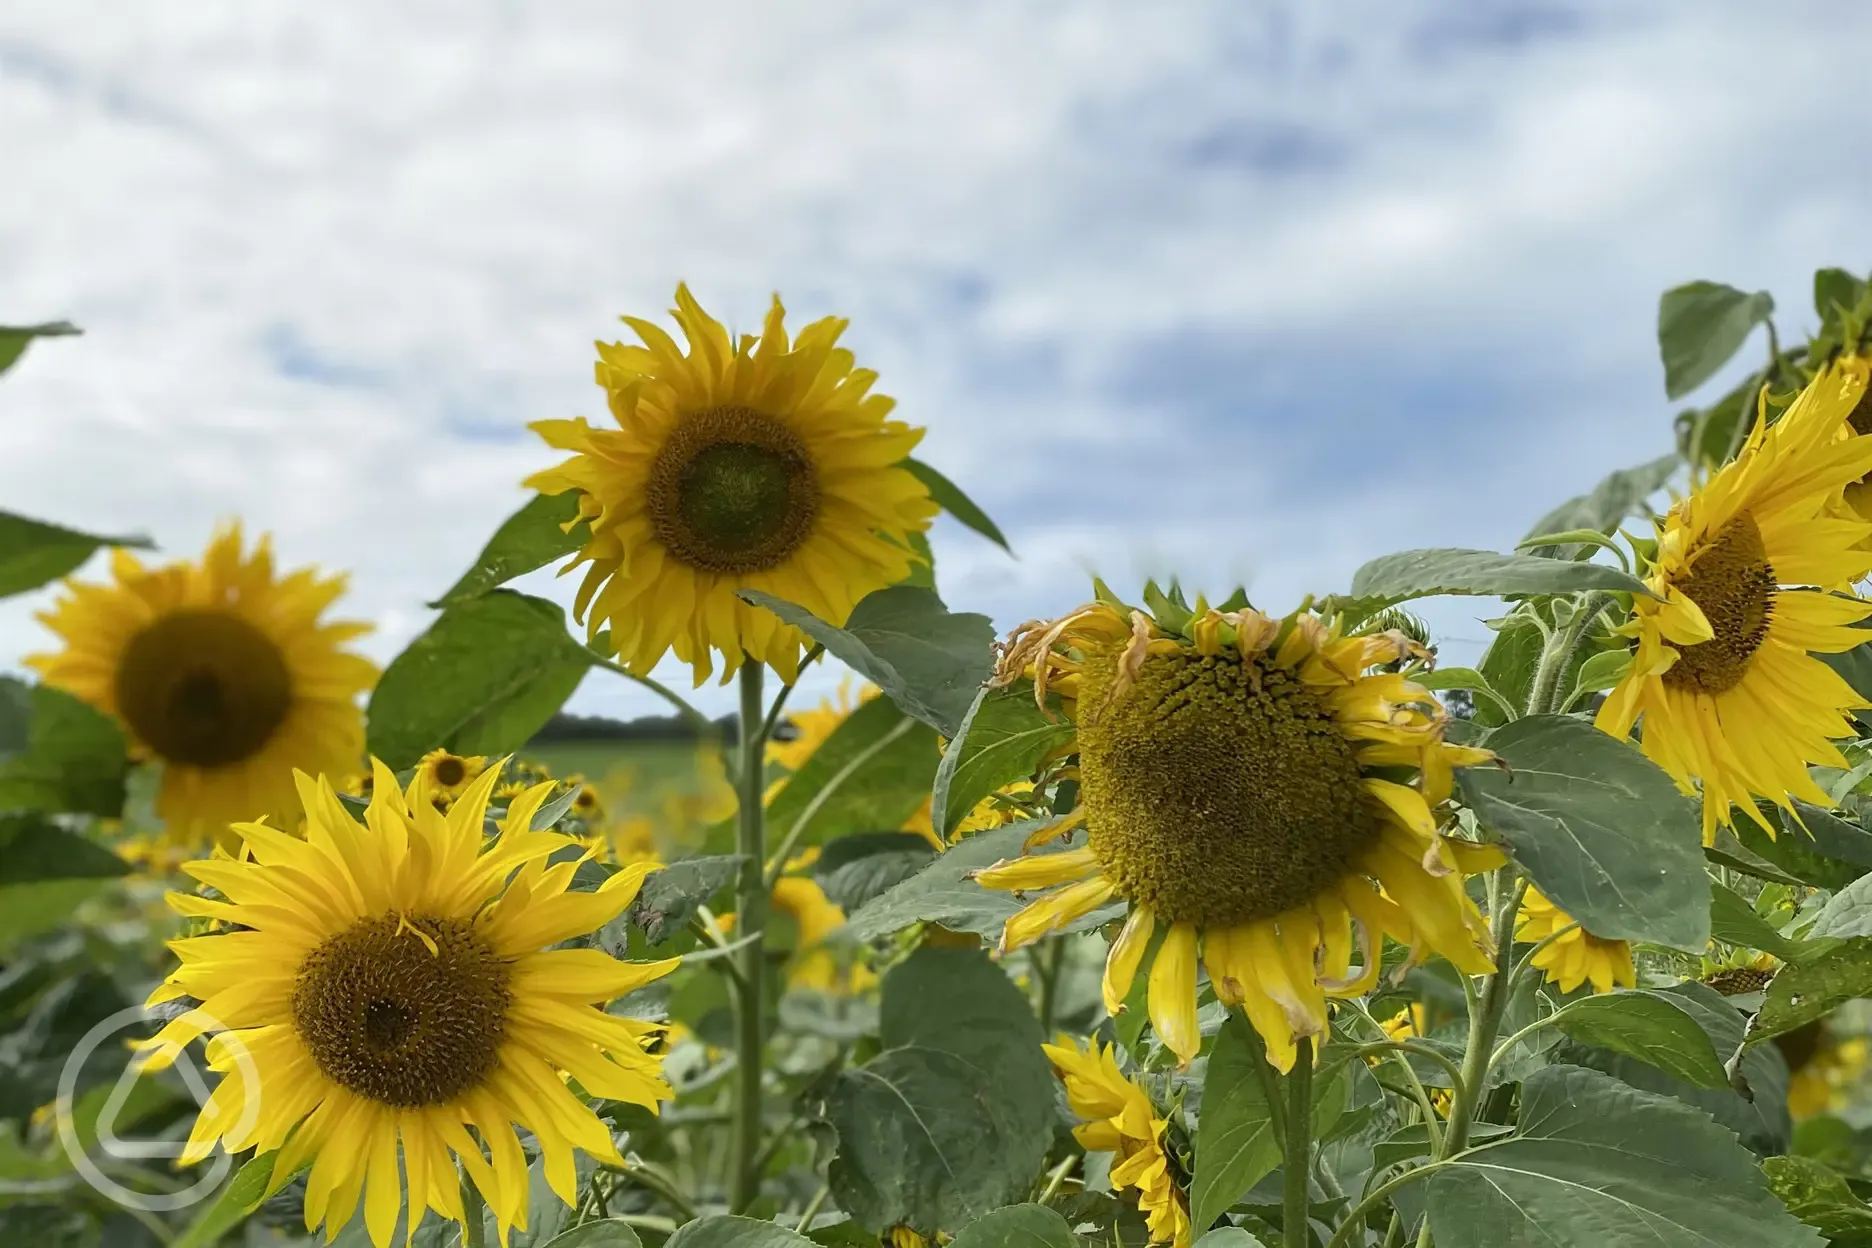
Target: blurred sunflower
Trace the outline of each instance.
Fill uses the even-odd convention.
[[[1825,1020],[1818,1020],[1774,1040],[1789,1065],[1788,1108],[1796,1122],[1840,1110],[1865,1095],[1868,1067],[1872,1065],[1872,1047],[1864,1036],[1845,1036],[1834,1031]]]
[[[1702,959],[1700,981],[1725,996],[1741,996],[1764,991],[1781,964],[1779,960],[1768,954],[1738,950],[1728,958],[1719,960]]]
[[[446,803],[453,802],[486,768],[488,760],[483,756],[461,756],[442,749],[436,749],[423,756],[417,764],[418,770],[426,775],[432,799],[439,799]]]
[[[1123,1075],[1116,1062],[1115,1047],[1088,1040],[1083,1048],[1070,1037],[1062,1034],[1043,1048],[1064,1083],[1070,1108],[1081,1117],[1091,1120],[1072,1129],[1076,1140],[1088,1151],[1111,1151],[1114,1155],[1109,1181],[1115,1191],[1135,1190],[1140,1211],[1145,1214],[1151,1242],[1187,1248],[1193,1237],[1187,1197],[1179,1169],[1163,1142],[1168,1123],[1158,1115],[1144,1090]]]
[[[201,1161],[218,1141],[229,1150],[278,1151],[271,1178],[275,1188],[310,1161],[304,1205],[307,1229],[343,1227],[362,1199],[366,1229],[377,1248],[386,1248],[406,1200],[411,1228],[429,1207],[458,1222],[464,1217],[455,1161],[484,1196],[506,1243],[508,1228],[526,1226],[529,1177],[516,1123],[534,1136],[551,1189],[570,1206],[576,1201],[575,1147],[613,1166],[624,1164],[608,1129],[564,1083],[568,1074],[589,1094],[655,1109],[671,1092],[645,1045],[661,1028],[604,1013],[602,1005],[674,970],[677,961],[625,964],[593,948],[549,948],[600,927],[628,907],[649,867],[626,868],[592,892],[567,892],[578,862],[546,863],[570,838],[528,828],[552,787],[537,785],[512,802],[495,841],[484,845],[483,820],[500,765],[485,770],[445,816],[434,808],[426,774],[419,772],[406,794],[381,763],[362,827],[325,780],[295,775],[308,827],[304,840],[257,822],[236,824],[242,854],[189,863],[186,870],[226,900],[171,893],[177,912],[224,921],[237,930],[170,942],[181,962],[149,1002],[198,1001],[143,1046],[146,1066],[161,1067],[213,1024],[230,1028],[207,1042],[210,1066],[224,1075],[196,1121],[182,1161]]]
[[[819,858],[819,847],[813,847],[789,860],[770,894],[770,906],[792,919],[796,928],[795,945],[786,970],[786,986],[843,997],[862,994],[877,985],[877,975],[866,964],[851,957],[851,951],[838,949],[830,940],[847,922],[843,909],[830,899],[810,874],[804,874]],[[732,930],[736,916],[730,913],[718,916],[717,922],[724,932]]]
[[[740,589],[768,591],[838,625],[866,594],[907,578],[915,561],[909,537],[925,529],[938,509],[919,480],[903,466],[923,431],[887,418],[895,401],[868,391],[877,377],[836,344],[847,323],[834,317],[816,321],[790,341],[777,296],[760,333],[734,339],[679,285],[674,315],[689,343],[687,353],[655,323],[626,317],[646,345],[600,344],[596,378],[606,391],[617,429],[593,429],[584,419],[540,421],[531,426],[551,445],[576,455],[525,482],[547,495],[580,490],[579,519],[590,522],[591,539],[571,565],[590,564],[574,604],[595,639],[605,624],[622,665],[643,675],[671,648],[705,682],[720,651],[725,682],[747,657],[770,665],[789,684],[797,678],[805,635],[737,598]]]
[[[1532,965],[1544,971],[1547,981],[1556,984],[1562,993],[1570,993],[1589,981],[1594,992],[1610,992],[1615,986],[1636,987],[1636,973],[1629,942],[1596,937],[1539,892],[1530,885],[1516,921],[1515,938],[1522,943],[1536,944],[1572,926],[1572,930],[1560,936],[1533,957]]]
[[[1836,803],[1809,775],[1809,765],[1848,766],[1832,740],[1853,735],[1847,712],[1869,704],[1816,655],[1842,652],[1860,644],[1865,634],[1853,626],[1872,614],[1872,604],[1842,592],[1872,571],[1871,525],[1839,505],[1844,490],[1872,471],[1872,438],[1853,434],[1848,419],[1867,389],[1868,363],[1846,356],[1819,374],[1771,427],[1764,407],[1739,455],[1672,508],[1657,526],[1657,542],[1644,579],[1655,597],[1637,598],[1626,630],[1636,637],[1633,667],[1598,711],[1597,726],[1622,739],[1642,720],[1642,750],[1688,793],[1701,781],[1706,844],[1739,806],[1772,836],[1777,828],[1755,806],[1760,796],[1792,812],[1794,797],[1828,808]]]
[[[150,570],[126,550],[112,553],[112,585],[67,581],[66,594],[38,618],[64,641],[65,649],[24,659],[46,681],[118,718],[136,755],[163,764],[156,811],[178,843],[220,833],[231,823],[291,809],[294,768],[341,775],[356,770],[364,752],[364,724],[357,698],[376,680],[376,666],[342,646],[370,631],[369,624],[320,620],[344,587],[343,576],[321,578],[312,568],[277,577],[267,536],[245,554],[240,527],[233,524],[216,535],[199,563],[183,561]]]
[[[1245,1010],[1278,1068],[1291,1069],[1298,1038],[1324,1034],[1327,996],[1364,994],[1376,983],[1385,934],[1411,946],[1413,958],[1434,951],[1470,974],[1492,970],[1494,953],[1485,921],[1463,889],[1463,876],[1504,862],[1498,850],[1442,837],[1435,811],[1452,792],[1452,768],[1486,761],[1488,752],[1444,743],[1445,714],[1432,696],[1400,673],[1370,670],[1421,654],[1418,644],[1396,632],[1344,637],[1339,624],[1302,611],[1277,621],[1248,607],[1223,612],[1199,602],[1181,626],[1101,600],[1053,622],[1022,625],[1008,641],[994,679],[1003,685],[1030,674],[1042,709],[1049,687],[1063,696],[1076,729],[1081,805],[1044,834],[1047,840],[1084,823],[1089,843],[1077,849],[1005,860],[975,875],[987,887],[1023,892],[1060,886],[1007,920],[1001,950],[1028,944],[1119,898],[1129,903],[1129,915],[1109,954],[1104,979],[1105,1007],[1119,1013],[1159,926],[1164,934],[1149,971],[1147,1007],[1159,1037],[1186,1065],[1201,1048],[1195,1007],[1198,945],[1219,999]]]
[[[1412,1002],[1393,1017],[1379,1023],[1387,1039],[1400,1042],[1414,1038],[1428,1037],[1427,1012],[1422,1002]],[[1446,1119],[1453,1105],[1453,1091],[1448,1088],[1427,1088],[1432,1109]],[[1376,1067],[1382,1059],[1375,1057],[1367,1059],[1369,1064]]]

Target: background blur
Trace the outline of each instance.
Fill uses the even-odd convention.
[[[1241,580],[1269,610],[1338,587],[1368,557],[1419,544],[1509,547],[1551,504],[1672,445],[1653,328],[1659,292],[1694,277],[1774,291],[1784,337],[1814,327],[1808,284],[1816,266],[1865,268],[1872,148],[1864,91],[1872,8],[1862,3],[1182,4],[710,5],[408,0],[349,6],[210,0],[163,6],[29,0],[0,9],[0,322],[73,319],[87,335],[37,343],[0,387],[0,506],[98,532],[148,531],[170,556],[195,556],[218,518],[273,530],[282,559],[350,569],[345,613],[379,622],[371,653],[389,659],[522,495],[518,479],[555,458],[522,426],[540,417],[605,414],[591,377],[592,339],[629,336],[616,314],[661,315],[679,278],[733,328],[751,328],[779,289],[796,323],[834,312],[852,318],[847,343],[928,436],[921,453],[971,492],[1009,532],[1018,562],[944,518],[933,536],[946,598],[1009,625],[1083,601],[1090,567],[1124,590],[1151,572],[1219,590]],[[567,710],[626,716],[663,709],[625,682],[595,671]],[[0,665],[44,644],[35,595],[0,603]],[[1431,610],[1451,658],[1473,658],[1486,634],[1477,604],[1445,600]],[[1751,346],[1709,392],[1759,362]]]

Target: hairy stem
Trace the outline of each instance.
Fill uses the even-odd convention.
[[[1468,1041],[1463,1062],[1461,1083],[1454,1089],[1451,1111],[1441,1156],[1452,1156],[1466,1146],[1471,1123],[1482,1094],[1501,1021],[1509,997],[1510,970],[1499,968],[1487,975],[1475,1009],[1471,1013]],[[1514,867],[1499,868],[1490,891],[1494,901],[1493,930],[1498,962],[1506,962],[1512,952],[1514,923],[1527,882],[1516,880]]]
[[[1299,1037],[1293,1070],[1288,1077],[1288,1104],[1285,1129],[1283,1236],[1287,1248],[1309,1248],[1310,1238],[1308,1223],[1313,1057],[1313,1044],[1310,1037]]]
[[[1559,683],[1564,677],[1593,623],[1611,600],[1611,596],[1603,591],[1593,591],[1578,602],[1573,616],[1563,631],[1549,640],[1543,649],[1530,693],[1527,711],[1529,716],[1548,713],[1555,708]]]
[[[763,791],[764,755],[762,665],[751,660],[744,663],[740,675],[738,852],[744,855],[736,890],[737,924],[747,943],[736,952],[740,991],[737,996],[735,1096],[731,1162],[730,1212],[740,1214],[752,1203],[759,1186],[758,1154],[760,1150],[764,1032],[766,894]]]

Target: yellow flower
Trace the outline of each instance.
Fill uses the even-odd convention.
[[[1043,1048],[1065,1085],[1069,1105],[1078,1116],[1091,1120],[1073,1129],[1074,1137],[1086,1150],[1114,1152],[1109,1181],[1115,1190],[1136,1190],[1139,1207],[1146,1217],[1150,1242],[1187,1248],[1193,1238],[1188,1205],[1174,1162],[1162,1144],[1168,1120],[1158,1117],[1146,1092],[1119,1071],[1113,1046],[1101,1047],[1089,1040],[1082,1049],[1071,1037],[1062,1034]]]
[[[482,756],[460,756],[438,748],[423,756],[417,766],[428,778],[428,788],[432,796],[450,803],[486,769],[487,759]]]
[[[1082,848],[1003,861],[975,877],[990,888],[1024,891],[1057,887],[1006,922],[1002,951],[1029,943],[1119,898],[1129,902],[1128,917],[1109,954],[1103,983],[1106,1008],[1119,1013],[1159,926],[1164,934],[1147,979],[1149,1013],[1158,1036],[1186,1065],[1201,1048],[1195,1011],[1198,946],[1219,1000],[1243,1007],[1278,1068],[1291,1069],[1298,1038],[1324,1035],[1328,997],[1362,995],[1377,983],[1383,935],[1410,944],[1414,958],[1435,951],[1469,974],[1492,970],[1494,953],[1484,918],[1463,890],[1463,875],[1504,861],[1497,850],[1443,838],[1435,811],[1450,796],[1453,768],[1487,760],[1487,752],[1443,743],[1444,713],[1431,695],[1399,673],[1370,670],[1422,652],[1400,633],[1343,636],[1339,624],[1302,611],[1279,621],[1251,609],[1217,612],[1200,602],[1188,622],[1174,630],[1145,614],[1097,601],[1056,622],[1025,625],[1008,642],[995,680],[1007,684],[1028,671],[1042,706],[1049,687],[1066,697],[1076,731],[1082,805],[1046,833],[1049,840],[1083,822],[1089,841]]]
[[[1729,957],[1722,959],[1702,958],[1699,981],[1726,996],[1737,996],[1763,991],[1781,966],[1780,961],[1771,955],[1736,949]]]
[[[1788,1102],[1790,1114],[1798,1121],[1847,1108],[1854,1100],[1864,1097],[1868,1065],[1872,1063],[1872,1048],[1865,1037],[1840,1037],[1821,1020],[1776,1039],[1790,1067]]]
[[[242,854],[189,863],[186,870],[226,900],[171,893],[177,912],[226,921],[240,930],[170,942],[181,963],[149,1001],[199,1000],[146,1044],[146,1062],[159,1068],[215,1022],[230,1029],[208,1041],[210,1065],[224,1076],[194,1125],[183,1161],[199,1161],[219,1142],[231,1152],[279,1150],[272,1176],[276,1187],[307,1161],[306,1226],[343,1227],[362,1199],[366,1227],[377,1248],[388,1245],[405,1196],[412,1227],[428,1208],[461,1220],[456,1158],[482,1193],[502,1230],[526,1223],[527,1165],[515,1123],[536,1139],[550,1187],[568,1204],[576,1203],[575,1147],[613,1166],[623,1164],[608,1129],[564,1083],[568,1074],[589,1094],[656,1108],[671,1092],[645,1045],[660,1027],[603,1013],[602,1005],[672,971],[677,960],[631,965],[592,948],[549,948],[616,918],[635,897],[648,865],[624,868],[593,892],[567,892],[578,862],[546,863],[570,838],[528,828],[552,787],[539,784],[512,803],[493,842],[484,846],[483,818],[501,766],[490,766],[443,815],[420,770],[406,795],[379,763],[365,827],[346,811],[329,782],[295,774],[308,828],[303,841],[259,822],[235,824]]]
[[[311,568],[276,578],[269,540],[263,536],[248,555],[237,524],[216,535],[199,564],[183,561],[150,570],[126,550],[113,552],[111,585],[67,582],[67,595],[38,617],[66,643],[60,653],[31,655],[24,661],[46,681],[110,713],[122,723],[137,755],[162,762],[162,786],[155,805],[173,840],[187,842],[220,832],[230,823],[291,809],[295,767],[340,775],[355,770],[364,752],[364,727],[357,697],[374,683],[376,667],[341,646],[371,630],[368,624],[319,620],[344,587],[343,577],[322,578]]]
[[[624,866],[640,863],[661,863],[653,821],[641,814],[618,819],[610,826],[607,847],[613,861]]]
[[[646,345],[598,344],[597,382],[606,390],[616,429],[593,429],[584,419],[540,421],[531,425],[551,446],[577,454],[525,483],[550,495],[576,489],[592,536],[573,564],[590,563],[574,604],[594,638],[608,623],[612,646],[626,668],[643,675],[670,649],[705,682],[720,651],[726,681],[746,657],[769,664],[789,684],[796,679],[805,636],[736,596],[744,588],[770,592],[840,626],[864,595],[907,578],[915,561],[908,537],[927,528],[938,507],[904,464],[923,431],[887,418],[895,401],[869,392],[876,377],[836,343],[847,322],[822,318],[789,341],[777,296],[760,334],[733,338],[679,285],[674,315],[689,343],[688,353],[651,321],[624,318]]]
[[[1872,471],[1872,438],[1852,435],[1847,420],[1867,388],[1867,362],[1848,356],[1820,373],[1772,427],[1760,416],[1739,456],[1675,506],[1658,526],[1656,553],[1645,579],[1655,598],[1637,598],[1628,628],[1636,637],[1633,668],[1600,709],[1596,722],[1605,731],[1624,738],[1642,718],[1642,749],[1688,793],[1701,781],[1705,842],[1730,823],[1734,804],[1774,835],[1776,828],[1755,807],[1758,796],[1791,811],[1793,797],[1830,808],[1835,802],[1809,776],[1810,764],[1848,767],[1832,740],[1854,733],[1846,712],[1869,704],[1815,655],[1841,652],[1862,644],[1865,634],[1852,626],[1872,614],[1872,604],[1842,592],[1872,571],[1872,550],[1861,549],[1872,527],[1840,505],[1843,490]]]
[[[876,974],[861,962],[855,962],[827,944],[828,938],[845,925],[846,917],[841,907],[830,900],[810,876],[784,876],[777,880],[771,895],[772,906],[793,918],[797,929],[797,949],[787,971],[788,986],[809,989],[839,996],[858,995],[876,984]]]
[[[1590,980],[1594,992],[1610,992],[1615,986],[1636,987],[1636,974],[1629,942],[1597,937],[1578,925],[1535,955],[1531,964],[1544,971],[1547,981],[1557,984],[1562,993],[1570,993]],[[1516,926],[1516,939],[1523,943],[1535,944],[1574,924],[1575,920],[1531,886],[1526,892]]]
[[[1380,1025],[1388,1040],[1400,1041],[1427,1036],[1426,1011],[1422,1002],[1414,1002],[1391,1019],[1383,1021]],[[1438,1115],[1447,1118],[1453,1103],[1453,1092],[1446,1087],[1427,1090],[1432,1108]],[[1375,1057],[1368,1059],[1368,1064],[1376,1067],[1382,1059]]]

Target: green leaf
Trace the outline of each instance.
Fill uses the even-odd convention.
[[[1074,726],[1057,711],[1050,722],[1034,702],[1032,682],[1022,681],[1006,688],[980,690],[946,749],[935,776],[932,809],[941,816],[936,830],[946,838],[980,801],[1010,783],[1030,778],[1045,758],[1074,739]]]
[[[1006,919],[1027,904],[1010,893],[986,889],[965,876],[970,872],[1021,854],[1022,841],[1042,827],[1044,821],[1031,820],[973,834],[939,856],[915,876],[900,883],[849,917],[847,927],[856,940],[874,940],[920,921],[936,922],[949,929],[998,939]],[[1061,930],[1070,932],[1087,930],[1123,915],[1122,904],[1110,904]],[[1068,847],[1063,838],[1035,849],[1034,853],[1060,852]]]
[[[70,923],[76,907],[105,890],[108,881],[92,878],[69,880],[43,881],[22,885],[0,886],[0,947]]]
[[[1262,1045],[1242,1017],[1231,1012],[1218,1035],[1208,1063],[1204,1097],[1195,1141],[1196,1167],[1190,1194],[1193,1226],[1207,1227],[1281,1163],[1281,1145],[1256,1065],[1264,1061]]]
[[[1694,1085],[1707,1088],[1728,1088],[1729,1080],[1722,1063],[1706,1033],[1693,1017],[1668,997],[1641,989],[1584,997],[1563,1007],[1554,1017],[1553,1025],[1575,1040],[1632,1057]]]
[[[561,527],[578,519],[580,493],[573,489],[557,495],[537,494],[499,525],[472,565],[444,595],[427,605],[440,609],[476,598],[523,574],[577,551],[590,537],[589,528],[581,523],[568,532]]]
[[[1640,1092],[1596,1072],[1566,1066],[1535,1071],[1523,1084],[1518,1136],[1472,1150],[1426,1180],[1424,1202],[1437,1248],[1505,1248],[1509,1245],[1591,1244],[1594,1248],[1689,1248],[1752,1244],[1791,1248],[1821,1248],[1821,1239],[1794,1219],[1774,1197],[1752,1157],[1708,1117],[1673,1100]]]
[[[83,332],[65,320],[29,326],[0,326],[0,373],[4,373],[21,357],[32,340],[41,337],[72,336]]]
[[[614,1219],[587,1222],[561,1233],[546,1244],[543,1248],[642,1248],[641,1239],[629,1224]]]
[[[148,548],[153,544],[143,536],[104,536],[91,534],[5,512],[0,512],[0,597],[18,594],[37,588],[77,570],[101,546]]]
[[[935,502],[962,524],[995,543],[1011,554],[1011,548],[1001,531],[982,509],[970,500],[962,490],[932,466],[912,458],[905,460],[903,466],[924,485]]]
[[[10,677],[0,677],[0,810],[33,810],[57,813],[78,813],[114,817],[122,813],[125,781],[129,767],[124,734],[111,717],[66,692],[46,685],[29,685]]]
[[[131,866],[112,852],[77,833],[63,829],[35,814],[0,815],[0,887],[45,881],[107,879],[130,873]]]
[[[589,665],[592,656],[566,633],[562,608],[552,602],[506,590],[495,590],[451,607],[388,665],[371,696],[368,715],[370,752],[397,770],[411,766],[430,749],[453,744],[459,736],[486,745],[506,735],[505,750],[519,746],[557,707],[539,714],[548,698],[541,698],[540,685],[561,689],[572,664]],[[510,739],[535,716],[539,720],[518,740]]]
[[[1646,500],[1663,488],[1682,465],[1681,457],[1673,453],[1631,468],[1614,471],[1598,483],[1590,493],[1574,497],[1550,511],[1529,529],[1524,539],[1570,530],[1585,530],[1609,535],[1627,519],[1641,513]],[[1530,553],[1547,557],[1569,558],[1576,547],[1555,545],[1532,548]]]
[[[826,843],[811,869],[814,878],[829,899],[849,913],[921,870],[935,854],[932,845],[921,835],[910,831],[847,834]]]
[[[1872,834],[1858,824],[1803,800],[1795,799],[1795,809],[1800,819],[1794,820],[1783,817],[1784,835],[1794,843],[1835,861],[1849,863],[1864,869],[1872,869]]]
[[[729,1215],[712,1215],[695,1220],[679,1228],[667,1241],[663,1248],[810,1248],[813,1241],[768,1221]]]
[[[1417,598],[1444,595],[1514,596],[1571,593],[1586,590],[1609,590],[1651,596],[1642,582],[1623,570],[1606,565],[1456,548],[1433,548],[1399,552],[1369,561],[1355,572],[1348,597],[1331,601],[1335,607],[1364,614]]]
[[[581,684],[592,663],[588,655],[569,652],[565,659],[542,668],[534,678],[513,695],[491,705],[461,726],[449,739],[448,747],[459,755],[502,756],[524,747],[555,716]]]
[[[744,854],[701,856],[678,860],[646,876],[638,895],[627,912],[627,917],[653,946],[662,944],[685,927],[703,905],[734,882],[747,858]]]
[[[1737,817],[1731,830],[1735,843],[1746,852],[1799,881],[1817,887],[1832,889],[1842,888],[1865,873],[1866,868],[1820,852],[1817,834],[1832,832],[1818,819],[1806,828],[1774,811],[1764,810],[1766,817],[1779,823],[1783,831],[1777,836],[1770,836],[1758,823],[1744,815]],[[1719,847],[1724,842],[1719,834]]]
[[[1265,1248],[1263,1241],[1238,1226],[1222,1226],[1205,1233],[1194,1241],[1192,1248]]]
[[[975,613],[950,613],[933,591],[901,584],[872,592],[855,606],[843,629],[832,625],[799,606],[760,591],[740,590],[740,599],[769,610],[802,631],[879,688],[903,710],[946,736],[953,736],[993,667],[994,628],[989,618]]]
[[[1658,339],[1665,374],[1667,398],[1676,399],[1696,388],[1728,362],[1756,326],[1768,320],[1775,306],[1768,292],[1747,293],[1719,283],[1702,281],[1689,283],[1665,292],[1659,300]]]
[[[995,1210],[967,1226],[955,1236],[950,1248],[1078,1248],[1078,1243],[1066,1221],[1055,1211],[1043,1205],[1029,1203],[1010,1206]]]
[[[1646,941],[1701,953],[1710,935],[1708,877],[1702,866],[1700,826],[1693,808],[1665,773],[1632,746],[1595,729],[1586,719],[1544,714],[1518,720],[1492,732],[1486,742],[1506,768],[1465,768],[1459,776],[1463,797],[1483,826],[1495,832],[1545,895],[1594,934],[1607,939]]]
[[[1851,312],[1866,294],[1866,283],[1849,272],[1838,268],[1821,268],[1814,273],[1813,297],[1815,310],[1823,325],[1829,323],[1838,324],[1842,312]]]
[[[256,1211],[267,1195],[277,1152],[267,1152],[256,1155],[241,1166],[213,1204],[204,1209],[172,1243],[170,1248],[212,1248]]]
[[[1852,882],[1829,899],[1806,932],[1806,939],[1872,937],[1872,875],[1866,875]]]
[[[872,698],[854,709],[791,776],[767,804],[767,823],[775,843],[788,836],[798,819],[810,817],[794,844],[800,850],[849,833],[901,828],[928,798],[933,774],[941,756],[933,728],[908,717],[888,698]]]
[[[1574,687],[1575,692],[1594,692],[1612,689],[1628,675],[1634,661],[1632,651],[1622,648],[1602,651],[1589,657],[1581,666]]]
[[[1817,955],[1783,966],[1769,983],[1762,1006],[1749,1029],[1748,1041],[1751,1045],[1794,1030],[1827,1014],[1843,1002],[1872,995],[1872,937],[1859,935]]]
[[[1820,1162],[1806,1157],[1770,1157],[1762,1163],[1771,1189],[1796,1217],[1825,1236],[1835,1248],[1872,1248],[1872,1208],[1856,1195],[1844,1177]]]
[[[1493,703],[1479,700],[1475,712],[1475,723],[1484,727],[1498,726],[1518,716],[1520,709],[1526,706],[1532,683],[1544,645],[1543,634],[1526,616],[1510,616],[1511,622],[1502,626],[1477,666],[1477,670],[1497,693],[1516,709],[1514,715],[1506,714]]]
[[[1765,921],[1745,899],[1724,885],[1713,882],[1711,888],[1711,937],[1728,944],[1767,952],[1786,961],[1792,961],[1806,955],[1800,944],[1785,937]]]

